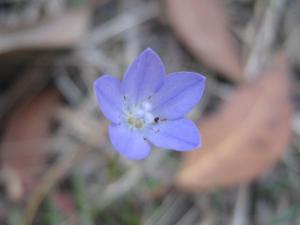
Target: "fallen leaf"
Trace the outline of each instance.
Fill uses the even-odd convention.
[[[225,187],[234,185],[249,181],[261,174],[278,160],[286,149],[290,139],[291,134],[290,125],[292,114],[291,104],[289,98],[290,89],[288,77],[288,67],[287,60],[283,57],[278,57],[275,61],[276,63],[264,72],[256,82],[243,86],[233,94],[220,111],[203,122],[200,126],[203,142],[203,147],[197,151],[191,152],[186,155],[181,169],[177,177],[177,184],[185,189],[193,191],[202,190],[210,190],[216,187]]]
[[[34,177],[40,173],[46,159],[46,148],[45,141],[49,135],[51,120],[58,105],[58,94],[53,90],[49,90],[30,100],[26,101],[16,109],[7,122],[0,145],[0,153],[2,164],[1,166],[5,177],[7,190],[11,200],[17,201],[21,199],[25,191],[24,188],[29,185],[35,182]],[[21,185],[18,187],[15,185]]]
[[[190,50],[198,59],[217,71],[234,81],[241,81],[243,77],[242,74],[242,67],[240,63],[240,57],[237,52],[237,48],[235,44],[233,36],[229,30],[229,22],[223,6],[218,0],[166,0],[167,7],[167,15],[169,16],[170,22],[175,31]]]
[[[38,24],[32,27],[28,28],[20,29],[9,32],[10,31],[0,31],[0,53],[5,53],[11,51],[23,49],[28,49],[32,48],[36,49],[63,48],[67,48],[72,47],[79,44],[86,30],[89,16],[88,10],[84,9],[78,10],[70,10],[52,20],[42,21]]]

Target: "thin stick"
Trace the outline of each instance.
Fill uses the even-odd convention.
[[[248,225],[249,223],[248,219],[249,201],[249,189],[248,184],[243,184],[245,185],[241,185],[238,189],[237,199],[235,204],[234,213],[232,220],[231,225]]]
[[[107,22],[101,26],[90,33],[84,40],[83,45],[87,44],[90,45],[99,45],[107,41],[125,31],[149,20],[149,19],[157,17],[159,14],[158,6],[156,2],[151,2],[138,7],[137,7],[132,10],[121,15]]]
[[[63,158],[62,158],[49,169],[43,178],[40,184],[34,192],[32,196],[31,195],[30,200],[27,207],[26,208],[24,217],[23,221],[23,225],[30,225],[33,223],[34,217],[39,206],[47,194],[52,188],[65,174],[74,164],[77,161],[82,158],[83,155],[86,154],[86,149],[90,149],[84,146],[80,146],[82,147],[77,149],[71,154],[69,152],[65,154]]]
[[[256,37],[254,45],[250,53],[246,64],[245,71],[248,80],[252,80],[256,78],[256,77],[260,72],[262,68],[265,64],[269,58],[271,54],[271,49],[274,43],[278,28],[279,22],[286,4],[286,0],[271,0],[267,9],[264,19]]]

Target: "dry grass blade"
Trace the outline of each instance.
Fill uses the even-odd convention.
[[[65,154],[59,161],[50,168],[44,176],[40,183],[34,191],[30,197],[27,207],[26,206],[24,217],[22,223],[24,225],[31,225],[33,222],[37,211],[42,201],[51,189],[69,170],[75,163],[83,157],[86,152],[86,146],[81,146],[74,151],[70,153]]]
[[[285,150],[290,138],[291,104],[289,100],[289,88],[287,61],[283,56],[278,56],[275,61],[272,67],[265,71],[260,79],[253,83],[240,88],[223,107],[223,109],[200,125],[204,142],[201,150],[192,152],[186,156],[185,161],[177,179],[177,184],[180,186],[190,190],[208,190],[216,187],[233,185],[251,180],[264,171],[277,161]]]
[[[233,37],[229,30],[229,22],[221,3],[216,0],[188,0],[184,1],[178,0],[166,0],[167,6],[167,12],[173,27],[179,36],[195,55],[198,59],[202,61],[212,68],[220,72],[225,75],[230,79],[234,81],[239,81],[243,79],[241,65]]]

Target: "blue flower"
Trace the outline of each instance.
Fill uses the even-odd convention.
[[[153,50],[148,48],[141,53],[129,67],[124,76],[122,81],[111,75],[103,75],[94,82],[94,88],[99,106],[105,117],[112,122],[109,128],[109,134],[110,140],[114,148],[122,155],[127,158],[137,160],[146,158],[151,153],[151,144],[161,148],[165,148],[180,151],[185,151],[192,150],[201,145],[201,139],[196,125],[190,120],[184,117],[197,103],[200,99],[203,93],[205,84],[205,77],[195,72],[175,72],[166,76],[164,66],[160,58]]]

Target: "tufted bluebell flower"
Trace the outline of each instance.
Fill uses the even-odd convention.
[[[184,116],[198,103],[203,93],[205,84],[205,77],[195,72],[175,72],[165,76],[164,65],[159,57],[153,50],[148,48],[139,55],[129,67],[121,81],[115,77],[110,75],[103,75],[94,82],[94,89],[100,109],[106,118],[112,122],[109,128],[109,137],[113,146],[120,154],[129,159],[138,160],[146,158],[151,153],[151,144],[158,147],[180,151],[187,151],[192,150],[201,145],[201,140],[199,132],[195,124]]]

